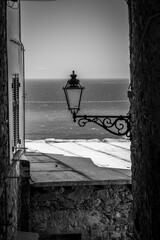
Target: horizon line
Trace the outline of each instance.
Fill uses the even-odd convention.
[[[80,80],[99,80],[97,79],[102,80],[117,80],[122,79],[127,80],[131,78],[129,77],[121,77],[117,78],[119,77],[104,78],[100,78],[96,77],[98,78],[80,78]],[[25,80],[65,80],[69,78],[71,77],[69,77],[67,78],[25,78]]]

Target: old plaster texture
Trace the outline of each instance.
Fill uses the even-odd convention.
[[[4,173],[8,164],[9,158],[9,151],[8,130],[8,91],[7,70],[7,49],[6,28],[6,14],[5,1],[3,0],[1,1],[0,2],[0,160],[1,158],[0,165],[0,175],[4,175]]]
[[[6,186],[4,181],[4,177],[5,177],[9,159],[9,151],[8,130],[8,104],[7,83],[8,85],[7,78],[7,49],[6,28],[6,4],[4,0],[0,1],[0,239],[2,239],[6,236],[6,232],[7,226],[5,225],[6,221],[6,206],[5,204],[7,196],[6,195]]]

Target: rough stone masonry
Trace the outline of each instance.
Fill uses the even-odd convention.
[[[108,240],[116,239],[119,240],[128,240],[132,239],[132,202],[131,185],[100,185],[96,186],[92,185],[80,186],[69,186],[37,188],[31,186],[31,202],[30,211],[31,231],[38,232],[40,236],[40,239],[50,238],[57,234],[80,234],[82,240]]]

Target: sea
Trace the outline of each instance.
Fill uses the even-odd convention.
[[[93,123],[87,123],[84,127],[80,127],[77,122],[75,124],[73,121],[72,115],[67,108],[63,88],[66,84],[67,80],[57,79],[26,79],[25,88],[26,95],[25,108],[25,138],[29,140],[40,140],[49,138],[60,139],[93,139],[118,138],[114,135],[109,133],[101,127]],[[127,97],[127,92],[129,84],[129,79],[81,79],[81,85],[85,87],[82,98],[81,107],[79,114],[82,115],[126,115],[129,111],[129,101]]]

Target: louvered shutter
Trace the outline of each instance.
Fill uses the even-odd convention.
[[[16,151],[19,147],[19,142],[20,144],[19,137],[19,89],[20,85],[19,80],[19,75],[17,74],[15,74],[13,78],[12,86],[12,90],[13,96],[12,94],[13,104],[13,151]]]

